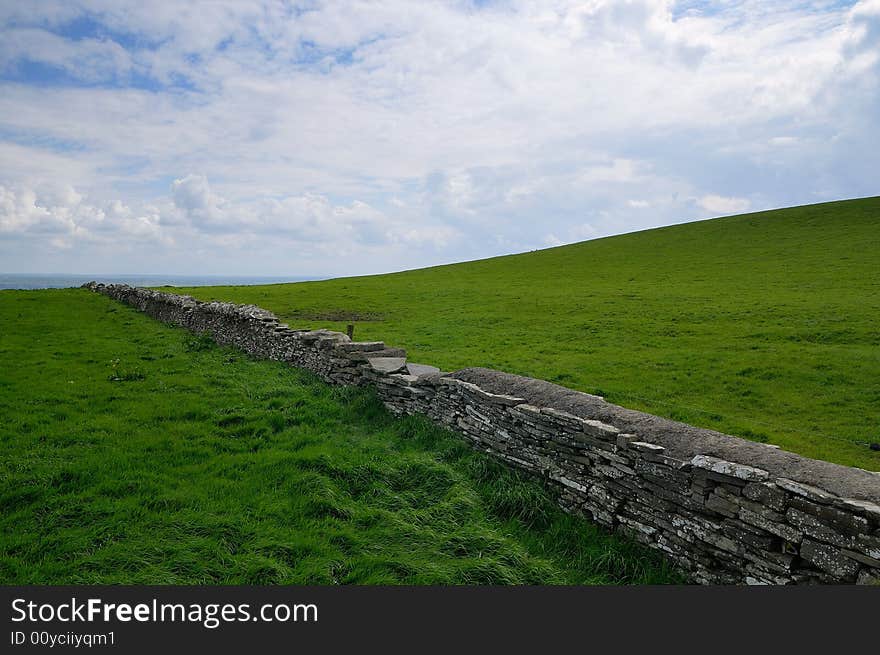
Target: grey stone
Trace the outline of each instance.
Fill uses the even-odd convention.
[[[384,348],[384,349],[368,351],[356,351],[339,353],[343,356],[355,361],[366,361],[372,359],[384,357],[395,358],[406,358],[406,350],[398,348]]]
[[[738,505],[723,498],[716,493],[711,493],[706,500],[705,505],[707,508],[729,518],[733,518],[737,516],[740,509]]]
[[[603,439],[612,440],[615,442],[620,432],[618,428],[600,421],[590,419],[586,419],[581,422],[583,432],[587,435]]]
[[[789,508],[786,513],[786,517],[789,523],[805,534],[816,539],[842,547],[852,547],[856,543],[854,537],[842,534],[812,515],[801,511],[795,508]]]
[[[859,550],[876,559],[880,559],[880,536],[868,536],[860,535],[856,540],[858,550]]]
[[[629,443],[629,447],[637,451],[647,453],[656,454],[660,454],[665,451],[665,447],[656,444],[638,441],[633,441]]]
[[[779,543],[780,539],[778,536],[769,534],[765,531],[758,529],[743,522],[737,519],[728,518],[723,521],[723,530],[728,536],[756,549],[766,552],[772,549]]]
[[[804,539],[800,549],[800,556],[820,569],[838,578],[849,581],[854,580],[859,568],[858,564],[854,560],[847,557],[836,547],[806,539]]]
[[[749,481],[761,481],[766,480],[769,476],[767,471],[746,465],[736,463],[705,455],[697,455],[690,460],[690,464],[694,467],[703,469],[707,471],[742,480]]]
[[[843,511],[831,506],[814,503],[801,497],[792,497],[791,506],[800,511],[814,516],[831,527],[841,532],[852,535],[869,534],[869,523],[867,519],[859,515]]]
[[[487,392],[474,385],[473,388],[467,387],[468,392],[473,394],[481,400],[486,402],[505,407],[511,407],[525,403],[522,399],[512,396],[504,394],[496,394]]]
[[[876,523],[880,523],[880,505],[872,502],[848,498],[835,499],[835,505],[848,512],[852,512],[870,518]]]
[[[760,503],[780,512],[785,511],[787,504],[787,498],[786,494],[778,489],[774,483],[749,483],[743,488],[742,493],[745,497],[756,502]]]
[[[418,376],[404,373],[397,373],[389,375],[389,379],[393,380],[399,383],[404,386],[408,386],[418,381]],[[408,369],[408,363],[407,366]]]
[[[551,474],[550,477],[551,479],[555,480],[568,487],[576,490],[582,493],[587,493],[587,487],[579,483],[560,475],[555,475]]]
[[[770,533],[783,538],[790,542],[797,543],[802,539],[802,533],[798,530],[784,522],[784,518],[781,517],[777,520],[741,506],[738,516],[744,522],[763,529]]]
[[[344,352],[371,352],[385,349],[385,343],[381,341],[363,342],[356,342],[352,341],[347,343],[340,343],[336,345],[337,350]]]
[[[436,374],[440,374],[440,369],[433,366],[409,362],[407,364],[407,369],[410,375],[419,376]]]
[[[367,358],[368,365],[374,370],[378,372],[387,374],[400,372],[405,370],[406,366],[406,359],[402,357],[378,357],[376,358]]]
[[[863,554],[859,552],[846,549],[842,549],[842,552],[845,556],[855,560],[868,566],[880,570],[880,560]]]
[[[475,418],[480,422],[489,425],[491,424],[491,420],[485,415],[476,409],[471,405],[466,405],[465,408],[466,413],[471,416]]]
[[[817,487],[788,479],[784,478],[780,478],[775,481],[777,486],[793,494],[821,503],[829,503],[835,500],[835,496]]]

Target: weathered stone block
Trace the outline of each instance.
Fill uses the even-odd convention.
[[[880,559],[873,558],[856,551],[846,549],[842,549],[842,553],[846,556],[859,562],[867,566],[880,570]]]
[[[568,443],[581,450],[598,451],[605,453],[615,453],[618,449],[616,443],[594,437],[575,429],[570,429],[565,431],[557,431],[554,438],[558,441]]]
[[[757,512],[745,507],[741,507],[739,513],[740,520],[753,526],[761,528],[790,542],[796,543],[800,541],[803,536],[801,532],[795,528],[787,524],[783,516],[770,512],[770,516]]]
[[[557,481],[565,486],[575,490],[581,493],[587,493],[587,487],[582,484],[561,475],[553,474],[551,473],[549,477],[553,480]]]
[[[726,518],[722,524],[722,529],[725,534],[749,546],[762,551],[775,552],[780,551],[781,547],[780,537],[769,534],[765,531],[733,518]]]
[[[745,497],[751,500],[767,506],[779,512],[784,512],[787,506],[787,495],[782,491],[777,488],[775,484],[767,482],[755,482],[747,484],[743,489],[742,493]]]
[[[854,537],[843,534],[821,521],[816,517],[792,507],[787,510],[786,517],[789,523],[805,534],[815,539],[842,547],[850,547],[854,546],[856,542]]]
[[[398,348],[384,348],[384,349],[369,351],[356,351],[341,353],[343,356],[355,361],[363,362],[369,359],[388,358],[406,358],[406,350]]]
[[[629,447],[639,452],[654,454],[661,454],[667,449],[663,446],[646,442],[636,441],[629,442]]]
[[[851,512],[869,518],[875,524],[880,524],[880,505],[869,501],[847,498],[838,498],[834,500],[834,504],[846,512]]]
[[[656,463],[677,471],[683,470],[685,466],[689,467],[689,464],[682,460],[667,455],[663,453],[640,452],[639,456],[643,459],[650,462]]]
[[[839,579],[849,581],[854,580],[859,568],[858,563],[844,555],[839,548],[807,539],[804,539],[799,552],[800,556],[805,560],[811,563],[821,570],[829,573]]]
[[[800,496],[796,496],[791,499],[791,506],[800,511],[812,515],[837,530],[850,535],[865,534],[869,533],[869,523],[866,518],[847,512],[842,511],[831,506],[811,502]]]
[[[837,497],[819,488],[810,485],[784,478],[779,478],[774,481],[777,486],[791,493],[819,503],[832,503]]]
[[[545,407],[540,410],[544,416],[551,417],[558,422],[575,428],[579,428],[585,420],[581,418],[564,411],[552,408],[547,408]]]
[[[382,374],[396,373],[405,370],[406,363],[406,359],[402,357],[378,357],[374,358],[367,358],[367,364],[372,370]]]
[[[593,420],[583,420],[581,424],[584,433],[589,436],[595,437],[600,439],[612,441],[616,443],[620,430],[615,427],[599,421]]]
[[[739,510],[739,505],[731,502],[723,498],[717,493],[711,493],[706,500],[705,503],[706,508],[727,517],[732,518],[737,517]]]
[[[481,423],[488,425],[490,425],[491,421],[489,417],[485,414],[481,412],[471,405],[466,405],[465,408],[466,413],[474,418]]]
[[[872,536],[860,535],[856,540],[858,550],[875,559],[880,559],[880,536]]]
[[[512,416],[519,418],[522,420],[526,420],[539,418],[541,414],[540,408],[527,404],[520,404],[509,409]],[[446,379],[442,378],[441,381]]]
[[[388,376],[388,380],[396,384],[403,386],[408,386],[418,381],[418,376],[413,375],[405,373],[396,373]]]
[[[370,342],[357,342],[339,343],[335,346],[338,351],[347,353],[354,352],[372,352],[385,349],[385,343],[381,341],[372,341]]]
[[[770,476],[765,470],[704,455],[697,455],[690,460],[690,464],[694,467],[703,469],[711,473],[715,473],[736,479],[747,481],[764,481]]]
[[[440,368],[428,365],[409,362],[407,364],[407,369],[410,375],[418,376],[438,374],[440,373]]]

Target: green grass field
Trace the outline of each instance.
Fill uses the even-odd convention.
[[[603,396],[618,404],[764,442],[812,457],[880,471],[880,453],[869,450],[868,443],[880,441],[880,197],[738,216],[652,230],[519,255],[387,275],[284,285],[184,289],[198,298],[254,303],[269,309],[294,326],[342,328],[354,319],[357,339],[378,339],[409,350],[410,359],[450,370],[470,366],[485,366],[543,379]]]
[[[284,364],[254,360],[177,328],[168,327],[100,295],[81,290],[0,293],[0,584],[118,583],[150,584],[523,583],[659,583],[679,580],[657,555],[561,512],[539,482],[517,474],[470,450],[463,440],[417,419],[394,420],[367,390],[334,388]]]

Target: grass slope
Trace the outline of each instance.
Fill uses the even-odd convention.
[[[880,453],[868,450],[880,437],[880,197],[764,212],[663,228],[524,254],[395,274],[283,285],[184,289],[196,297],[254,303],[266,307],[295,326],[343,328],[350,317],[357,321],[356,336],[408,348],[412,360],[438,365],[447,370],[470,366],[485,366],[553,381],[571,388],[597,393],[618,404],[779,446],[812,457],[880,471]]]
[[[507,470],[472,450],[459,438],[415,419],[393,420],[367,391],[329,387],[307,374],[278,363],[256,361],[175,328],[168,327],[98,295],[79,290],[0,293],[0,583],[226,583],[230,584],[439,583],[638,583],[676,580],[657,556],[561,512],[538,483]]]

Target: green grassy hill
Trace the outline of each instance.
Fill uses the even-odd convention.
[[[600,394],[615,403],[780,446],[804,455],[880,471],[880,453],[869,450],[868,443],[880,441],[880,197],[778,210],[674,226],[512,256],[386,275],[284,285],[184,289],[198,298],[254,303],[270,309],[294,326],[343,328],[353,318],[357,339],[381,339],[409,350],[411,360],[438,365],[447,370],[470,366],[485,366],[553,381],[565,386]]]
[[[538,481],[510,471],[469,448],[464,440],[415,418],[395,421],[365,389],[333,388],[285,364],[252,360],[236,350],[216,348],[210,340],[159,323],[130,308],[84,290],[0,292],[0,584],[218,584],[456,583],[519,584],[659,583],[679,580],[657,554],[608,534],[584,520],[564,515]]]

